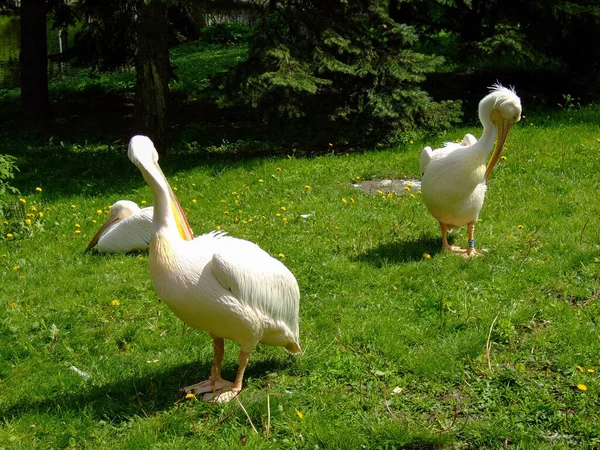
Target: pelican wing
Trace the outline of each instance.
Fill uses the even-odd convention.
[[[464,137],[461,143],[462,146],[469,146],[474,145],[477,141],[477,139],[471,134],[467,133]]]
[[[421,175],[423,175],[427,166],[431,160],[433,151],[431,147],[427,146],[422,150],[422,151],[420,155],[420,169]]]
[[[223,246],[212,256],[212,266],[214,275],[220,283],[246,305],[261,312],[276,322],[283,322],[292,333],[297,341],[298,335],[299,289],[295,277],[282,263],[271,256],[255,244],[248,241],[227,237],[229,245]]]
[[[147,249],[149,244],[152,225],[153,207],[149,207],[141,210],[137,213],[126,218],[118,222],[101,236],[98,242],[98,251],[109,253],[116,253]]]

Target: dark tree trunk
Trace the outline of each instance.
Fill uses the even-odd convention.
[[[148,4],[142,3],[135,62],[137,76],[135,100],[135,112],[136,132],[148,135],[153,141],[158,152],[162,155],[166,153],[167,118],[167,105],[169,70],[167,5],[162,0],[153,0]]]
[[[50,106],[48,96],[48,83],[46,21],[46,2],[41,0],[21,0],[21,43],[20,60],[21,82],[21,103],[25,118],[31,120],[40,120],[47,119],[50,115]]]

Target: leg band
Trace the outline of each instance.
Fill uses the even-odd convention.
[[[468,239],[468,247],[471,248],[475,248],[475,241],[474,239],[470,239],[469,241]]]

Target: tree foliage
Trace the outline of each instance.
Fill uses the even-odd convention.
[[[595,0],[534,0],[525,2],[513,0],[392,0],[391,14],[397,21],[413,23],[422,35],[434,41],[438,38],[441,32],[446,32],[455,37],[458,47],[456,62],[463,65],[480,67],[500,64],[529,71],[538,70],[564,71],[579,86],[586,85],[585,90],[600,92],[600,46],[590,44],[596,42],[600,29],[600,4]]]
[[[277,124],[284,120],[303,118],[317,124],[329,121],[351,130],[356,138],[381,141],[421,127],[436,131],[450,125],[458,116],[457,104],[435,102],[419,86],[428,73],[435,71],[443,59],[418,53],[413,50],[417,37],[412,27],[394,22],[376,0],[333,0],[326,2],[318,0],[299,0],[283,1],[273,0],[265,17],[256,27],[250,47],[249,59],[218,79],[218,83],[223,87],[220,105],[250,104],[269,124]]]

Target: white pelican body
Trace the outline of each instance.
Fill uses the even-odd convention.
[[[284,348],[293,354],[301,352],[298,337],[299,289],[295,277],[281,262],[273,258],[254,243],[231,237],[222,232],[210,232],[194,238],[179,204],[157,163],[158,155],[150,139],[144,136],[135,136],[130,140],[128,156],[140,170],[153,192],[155,205],[149,251],[150,274],[158,295],[178,317],[191,326],[208,332],[213,337],[215,354],[210,379],[183,389],[189,393],[205,393],[204,398],[227,402],[241,390],[243,377],[249,354],[259,342]],[[241,346],[239,370],[234,384],[224,380],[220,376],[224,347],[224,339],[236,340]]]
[[[147,249],[150,241],[150,234],[152,225],[153,207],[149,207],[141,209],[136,203],[126,200],[120,200],[113,204],[109,211],[109,218],[96,233],[88,245],[86,251],[91,249],[97,244],[98,252],[113,253],[117,253],[134,251]]]
[[[440,223],[442,234],[442,245],[444,250],[471,256],[477,255],[474,243],[474,226],[483,205],[487,188],[486,181],[499,158],[511,126],[521,119],[521,102],[515,92],[496,84],[490,93],[482,99],[479,105],[479,118],[485,130],[478,142],[472,135],[466,135],[460,144],[448,143],[442,148],[434,150],[426,146],[420,157],[420,166],[422,174],[422,182],[421,189],[424,202],[432,214]],[[447,231],[464,226],[468,225],[469,243],[467,250],[451,246],[447,242]],[[488,155],[495,149],[488,163]]]

